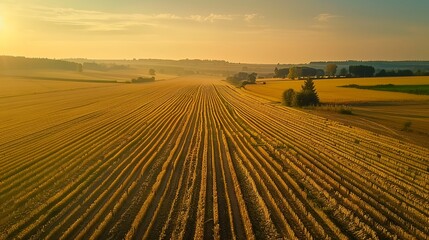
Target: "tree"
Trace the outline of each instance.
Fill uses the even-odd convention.
[[[333,63],[329,64],[326,66],[326,70],[325,72],[327,76],[335,76],[337,71],[337,65],[335,64],[331,64]]]
[[[298,73],[299,73],[299,77],[317,77],[325,74],[324,70],[320,69],[318,69],[307,67],[297,67]]]
[[[361,65],[355,66],[351,65],[353,66],[349,66],[349,73],[356,77],[373,77],[375,72],[375,68],[371,66],[367,66]]]
[[[348,74],[348,72],[346,68],[342,68],[340,71],[340,76],[347,76]]]
[[[289,89],[283,92],[283,101],[284,105],[288,106],[301,107],[305,106],[318,105],[319,103],[319,98],[317,94],[313,80],[309,77],[307,79],[302,86],[302,91],[296,93],[293,89]]]
[[[284,68],[280,69],[276,67],[274,70],[274,77],[279,78],[286,78],[287,75],[288,77],[289,72],[289,68]]]
[[[394,71],[395,70],[386,71],[385,69],[381,69],[378,73],[375,74],[376,77],[396,77],[409,76],[413,76],[414,74],[411,70],[407,69],[400,70]]]
[[[405,70],[398,70],[396,74],[396,76],[414,76],[414,74],[411,70],[407,69],[403,69]]]
[[[312,80],[309,76],[302,87],[302,92],[301,90],[302,96],[301,106],[318,105],[319,103],[319,98],[315,88],[313,80]]]
[[[297,78],[301,77],[302,71],[302,69],[297,67],[293,67],[289,69],[288,78],[294,80],[296,78]]]
[[[295,91],[293,89],[289,89],[283,92],[283,101],[284,105],[288,106],[292,106],[295,95]]]
[[[251,84],[255,84],[256,82],[257,77],[257,73],[254,72],[248,75],[248,82]]]
[[[247,80],[248,78],[248,76],[249,74],[245,72],[240,72],[236,74],[235,73],[234,77],[239,80]]]
[[[153,68],[149,69],[149,75],[153,75],[152,76],[156,75],[156,73],[155,69],[151,69]]]
[[[383,77],[387,76],[387,73],[385,69],[380,70],[378,73],[377,72],[375,76],[378,77]]]

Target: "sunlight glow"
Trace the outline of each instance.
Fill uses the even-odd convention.
[[[4,27],[4,22],[2,17],[0,15],[0,31],[2,31]]]
[[[102,5],[83,0],[0,0],[0,24],[1,54],[62,58],[128,59],[137,58],[189,59],[219,59],[234,62],[269,63],[291,63],[298,64],[313,61],[342,60],[352,59],[373,60],[381,59],[394,60],[412,59],[417,60],[426,60],[429,55],[429,48],[425,47],[429,38],[428,23],[425,10],[429,8],[429,1],[411,0],[412,4],[405,4],[401,1],[394,1],[387,10],[383,1],[376,1],[370,6],[353,0],[331,1],[310,0],[306,1],[257,1],[235,0],[233,6],[228,6],[228,0],[208,1],[193,1],[191,9],[180,1],[146,1],[124,0],[130,4],[121,4],[117,1],[111,0],[102,1]],[[294,9],[311,9],[311,11],[298,11]]]

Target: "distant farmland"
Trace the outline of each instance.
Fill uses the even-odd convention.
[[[321,102],[325,105],[336,105],[338,106],[347,105],[352,107],[353,116],[347,116],[339,114],[334,111],[323,111],[323,108],[316,108],[308,111],[314,114],[355,126],[371,131],[389,136],[429,148],[429,95],[409,94],[414,91],[424,92],[427,87],[419,87],[429,85],[429,77],[425,76],[418,76],[416,77],[394,77],[372,78],[344,78],[315,80],[314,83]],[[267,84],[261,84],[247,85],[245,91],[249,94],[264,98],[265,100],[280,104],[282,100],[282,93],[287,89],[291,88],[296,90],[300,90],[304,80],[263,79]],[[381,87],[373,87],[379,90],[375,90],[352,88],[345,88],[340,86],[354,86],[359,85],[363,88],[375,86],[390,86],[388,91],[379,91]],[[402,131],[403,127],[406,122],[412,122],[412,131]],[[392,91],[399,90],[399,92]]]
[[[361,89],[374,90],[379,91],[398,92],[407,93],[421,95],[429,95],[429,85],[401,85],[387,84],[379,85],[367,86],[363,86],[355,84],[351,84],[353,85],[346,85],[341,87],[344,87]]]
[[[0,239],[7,239],[204,239],[277,239],[425,239],[429,238],[429,149],[292,109],[269,104],[254,95],[241,91],[214,77],[192,76],[144,84],[74,83],[37,80],[16,81],[12,77],[6,88],[0,88]],[[31,91],[27,84],[37,86],[37,92]]]
[[[418,95],[396,92],[370,91],[366,89],[346,88],[342,88],[339,86],[352,85],[366,86],[394,84],[395,86],[410,85],[429,85],[429,77],[424,76],[422,77],[394,77],[372,78],[349,78],[325,79],[315,80],[315,83],[321,102],[332,104],[351,104],[364,103],[378,101],[429,101],[429,96],[425,95]],[[274,101],[281,101],[282,92],[291,87],[296,90],[300,90],[304,80],[293,80],[269,79],[264,81],[268,84],[264,85],[247,85],[245,88],[254,93]]]

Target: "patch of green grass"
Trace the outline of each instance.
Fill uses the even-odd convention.
[[[429,95],[429,85],[402,85],[386,84],[380,85],[366,86],[362,86],[355,84],[351,84],[349,85],[339,86],[342,87],[352,88],[363,89],[374,90],[381,91],[398,92],[414,94],[421,95]]]

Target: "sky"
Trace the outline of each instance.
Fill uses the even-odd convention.
[[[0,0],[0,55],[59,58],[123,59],[144,58],[173,59],[212,59],[251,63],[305,63],[313,61],[358,60],[429,60],[429,0],[421,0],[249,0],[80,0]]]

